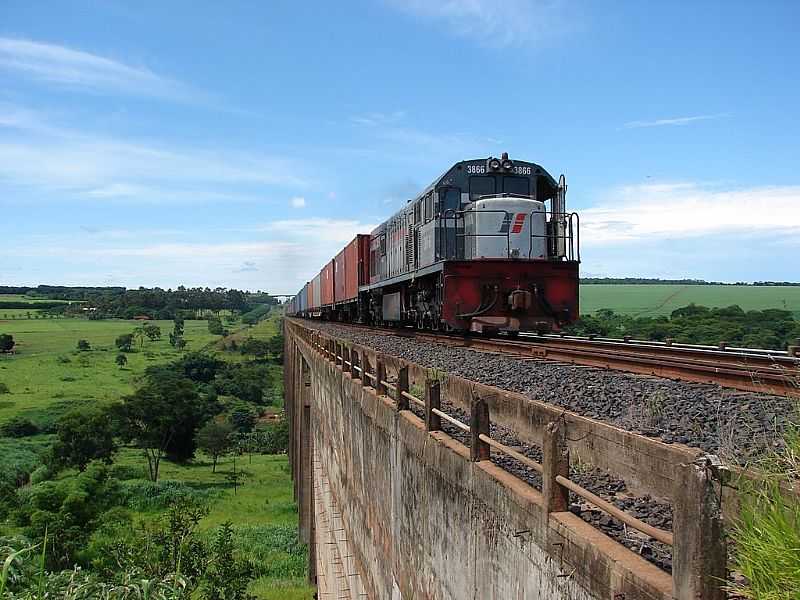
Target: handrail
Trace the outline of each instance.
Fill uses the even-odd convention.
[[[636,530],[658,541],[672,546],[674,542],[672,533],[654,527],[636,518],[629,515],[612,504],[601,498],[574,482],[558,474],[554,480],[561,485],[592,504]]]
[[[468,433],[471,431],[471,428],[460,421],[456,419],[436,408],[432,408],[431,412],[437,415],[463,430]]]
[[[479,434],[478,438],[498,450],[512,457],[541,474],[543,471],[543,466],[539,463],[488,436],[484,434]]]
[[[425,402],[422,400],[413,395],[406,391],[401,391],[401,395],[411,401],[423,407],[425,407]]]

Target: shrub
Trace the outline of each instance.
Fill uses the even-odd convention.
[[[5,383],[0,382],[0,394],[9,394],[11,393],[9,388],[8,387]]]
[[[5,436],[15,438],[26,437],[38,434],[40,429],[29,419],[22,417],[15,417],[0,426],[0,433]]]
[[[83,339],[82,339],[77,342],[77,349],[80,351],[89,351],[91,348],[90,344],[87,340]]]

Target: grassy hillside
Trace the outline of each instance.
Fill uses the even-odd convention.
[[[251,585],[251,591],[261,600],[310,600],[314,590],[305,583],[305,551],[297,541],[297,513],[286,455],[247,455],[236,458],[236,469],[243,477],[235,492],[229,478],[234,466],[232,457],[222,457],[214,473],[211,462],[199,452],[195,459],[184,465],[163,461],[159,486],[147,482],[146,462],[140,451],[125,447],[114,457],[114,473],[129,492],[129,506],[138,521],[153,520],[162,513],[169,498],[186,494],[208,503],[210,513],[199,523],[199,530],[210,537],[222,523],[231,522],[243,553],[258,566],[258,577]],[[67,410],[84,403],[109,403],[133,392],[147,367],[176,360],[181,354],[167,342],[173,321],[149,321],[162,329],[162,340],[145,342],[127,354],[128,364],[121,369],[114,361],[119,352],[113,343],[118,335],[132,332],[142,322],[119,320],[49,319],[3,319],[0,310],[0,332],[13,335],[17,344],[15,355],[0,355],[0,382],[7,385],[11,393],[0,395],[0,425],[15,417],[26,417],[47,431]],[[186,351],[204,349],[231,363],[246,360],[240,353],[224,349],[252,337],[265,340],[279,332],[279,316],[275,314],[255,325],[227,324],[233,333],[224,340],[208,332],[207,321],[185,320]],[[19,438],[0,438],[6,466],[36,464],[36,454],[47,448],[54,438],[53,434],[40,434]],[[278,383],[266,412],[277,412],[282,404],[281,365],[269,364],[271,379]],[[79,339],[88,340],[92,350],[81,352],[75,349]],[[0,533],[15,531],[0,525]]]
[[[580,290],[581,314],[590,314],[601,308],[609,308],[618,313],[636,316],[649,316],[668,315],[675,309],[692,303],[709,307],[724,307],[736,304],[746,311],[773,308],[792,311],[796,318],[800,318],[800,287],[691,285],[666,285],[654,284],[640,285],[618,284],[582,284]]]

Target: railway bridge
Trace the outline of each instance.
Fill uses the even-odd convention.
[[[680,444],[669,444],[511,392],[437,371],[334,335],[303,320],[285,319],[285,406],[291,425],[290,454],[302,539],[309,547],[309,577],[317,586],[319,598],[378,599],[604,599],[613,600],[722,599],[726,576],[725,513],[734,501],[725,484],[730,473],[714,457]],[[586,478],[594,472],[623,482],[631,499],[644,498],[668,508],[669,518],[646,520],[633,502],[614,502]],[[598,520],[583,518],[590,512],[602,515]]]

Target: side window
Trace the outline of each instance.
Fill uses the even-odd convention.
[[[430,221],[433,217],[434,212],[433,211],[433,194],[429,193],[424,199],[424,216],[425,222]]]
[[[413,222],[417,225],[421,223],[422,219],[422,207],[423,201],[419,200],[414,203],[414,217]]]
[[[386,253],[386,233],[384,230],[380,235],[380,255],[385,257]]]

